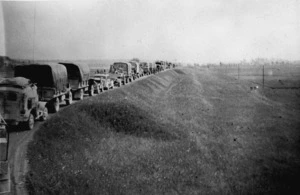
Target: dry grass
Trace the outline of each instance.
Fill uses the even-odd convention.
[[[45,123],[41,129],[35,134],[34,141],[30,143],[28,152],[30,171],[27,176],[27,186],[31,194],[214,194],[218,193],[227,194],[267,194],[288,193],[297,188],[299,177],[299,120],[296,116],[300,109],[290,110],[285,107],[283,99],[272,100],[258,92],[251,92],[247,83],[238,83],[230,77],[205,69],[201,70],[186,68],[160,73],[113,91],[83,101],[68,107]]]

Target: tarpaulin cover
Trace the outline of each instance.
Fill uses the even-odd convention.
[[[110,68],[110,73],[115,73],[116,71],[120,73],[131,74],[131,64],[126,62],[115,62]]]
[[[55,63],[41,63],[39,64],[19,65],[15,67],[15,77],[23,77],[27,78],[31,80],[31,82],[36,83],[38,87],[47,87],[56,88],[56,90],[60,90],[61,91],[65,90],[68,82],[67,75],[67,71],[65,66]]]
[[[88,65],[83,63],[79,63],[65,62],[58,63],[63,65],[67,68],[68,78],[70,80],[79,80],[79,82],[81,82],[89,79],[90,77],[90,69]]]

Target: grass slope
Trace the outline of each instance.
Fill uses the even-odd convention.
[[[296,116],[300,109],[290,110],[278,100],[272,100],[258,92],[249,91],[248,83],[238,83],[231,78],[206,69],[192,69],[186,68],[163,72],[110,92],[84,100],[68,107],[47,121],[35,135],[33,140],[29,145],[28,154],[30,170],[27,176],[27,186],[30,194],[203,194],[214,193],[234,194],[247,193],[254,194],[263,193],[272,194],[290,192],[296,188],[299,177],[299,120]]]

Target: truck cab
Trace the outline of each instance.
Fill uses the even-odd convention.
[[[22,77],[17,77],[13,78],[7,78],[0,81],[0,110],[1,114],[8,125],[16,126],[20,124],[24,126],[26,130],[31,130],[34,125],[34,121],[38,119],[45,120],[48,115],[48,111],[44,104],[39,102],[39,98],[36,85],[30,82],[30,80]]]
[[[106,90],[115,88],[114,87],[114,81],[110,78],[109,74],[95,74],[94,77],[94,79],[99,79],[103,85],[103,88]]]

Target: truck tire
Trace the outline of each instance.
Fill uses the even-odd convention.
[[[89,91],[89,96],[94,96],[94,86],[91,86],[90,90]]]
[[[55,98],[55,100],[50,101],[47,105],[48,110],[52,113],[57,113],[59,111],[60,107],[60,103],[58,98]]]
[[[73,96],[71,90],[68,94],[67,98],[68,96],[68,99],[66,100],[66,104],[69,105],[73,103]]]
[[[56,100],[53,105],[54,105],[54,111],[55,113],[59,111],[60,107],[60,103],[58,98],[56,98]]]
[[[83,100],[84,94],[84,92],[82,88],[79,93],[80,93],[79,96],[79,100]]]
[[[25,131],[26,130],[32,130],[34,126],[34,121],[35,123],[33,114],[30,114],[28,119],[24,124]]]
[[[101,91],[100,86],[97,86],[97,94],[100,94]]]
[[[74,98],[78,100],[82,100],[84,95],[84,93],[83,89],[81,89],[74,92]]]
[[[47,120],[48,114],[48,110],[46,106],[43,110],[43,112],[40,118],[41,121],[43,121]]]

